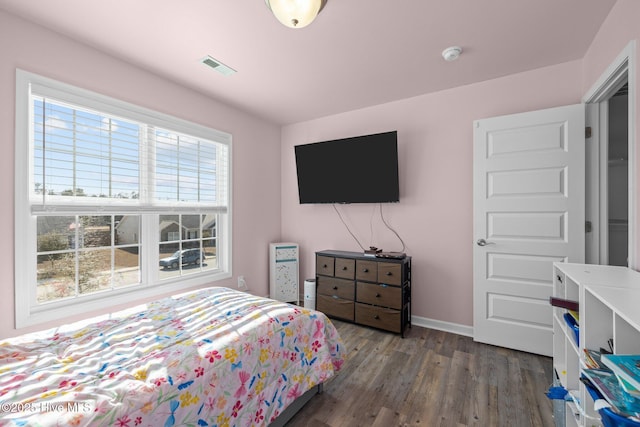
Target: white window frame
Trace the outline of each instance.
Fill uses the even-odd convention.
[[[232,136],[226,133],[83,89],[22,70],[16,69],[15,182],[15,328],[21,328],[87,313],[136,300],[150,300],[157,296],[209,284],[232,277],[232,238],[231,233],[232,203],[231,192]],[[141,284],[125,288],[90,294],[77,298],[38,304],[36,298],[37,274],[36,267],[37,233],[36,216],[32,215],[29,196],[33,185],[33,173],[31,163],[33,141],[31,88],[36,85],[40,95],[43,91],[53,98],[156,126],[173,131],[225,144],[228,148],[226,193],[228,202],[226,212],[219,214],[216,226],[218,269],[211,271],[160,280],[158,266],[159,252],[158,212],[143,213],[141,223],[141,270]],[[175,204],[167,203],[165,213],[198,213],[198,210],[186,210]],[[203,206],[202,213],[208,210]]]

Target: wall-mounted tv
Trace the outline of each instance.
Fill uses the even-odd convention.
[[[397,131],[346,138],[294,146],[295,151],[299,196],[300,204],[331,203],[368,203],[399,202]]]

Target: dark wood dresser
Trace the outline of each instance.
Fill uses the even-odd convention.
[[[398,333],[404,337],[405,328],[411,323],[411,257],[407,256],[401,259],[369,257],[357,252],[326,250],[316,252],[316,309],[330,317]]]

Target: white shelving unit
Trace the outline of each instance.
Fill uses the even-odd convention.
[[[270,243],[270,298],[285,302],[299,303],[299,246],[295,243]]]
[[[567,404],[565,420],[556,420],[556,424],[571,427],[582,427],[601,426],[600,416],[593,408],[594,403],[585,387],[579,380],[581,371],[585,367],[584,348],[592,349],[609,348],[609,342],[613,339],[613,352],[620,354],[630,353],[635,354],[640,353],[640,273],[624,267],[565,263],[554,263],[554,297],[579,302],[579,338],[577,342],[572,328],[568,326],[563,316],[567,310],[559,307],[553,307],[553,328],[554,332],[553,359],[554,368],[562,385],[576,398]]]

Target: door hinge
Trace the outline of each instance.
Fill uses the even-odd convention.
[[[585,127],[585,138],[591,138],[592,136],[592,128],[590,127]]]
[[[590,221],[585,221],[585,232],[588,233],[592,232],[592,222]]]

